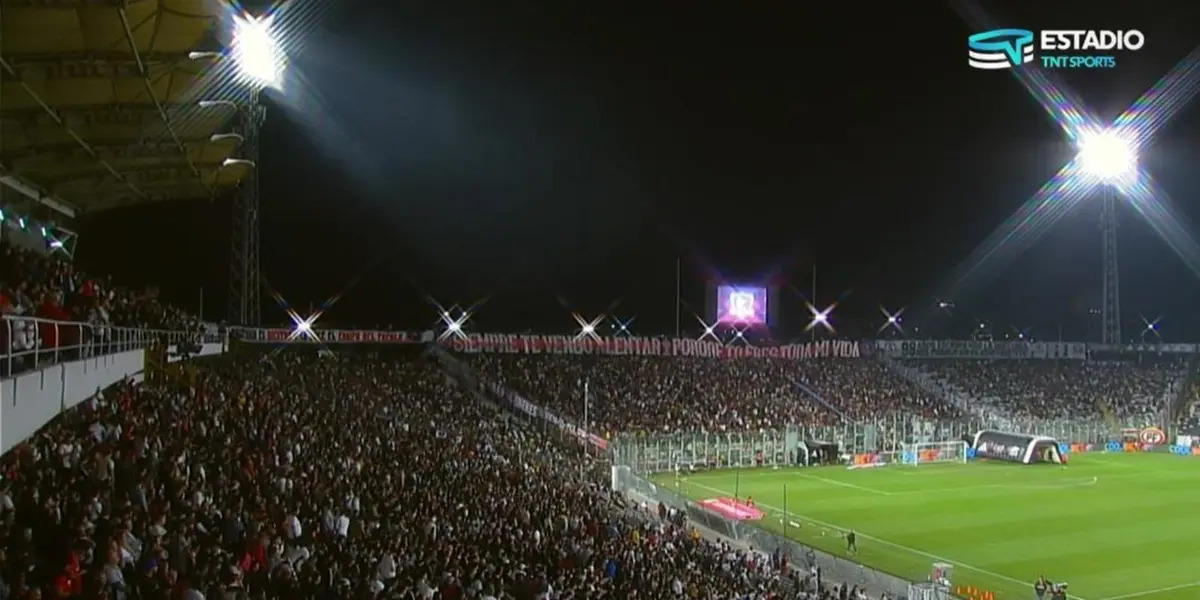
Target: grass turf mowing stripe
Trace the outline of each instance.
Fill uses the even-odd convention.
[[[846,559],[840,531],[852,529],[871,533],[852,560],[912,580],[925,580],[933,556],[956,557],[952,564],[965,565],[955,577],[955,584],[991,590],[999,600],[1024,600],[1031,595],[1031,580],[1041,573],[1071,584],[1074,598],[1157,600],[1193,600],[1199,596],[1194,561],[1186,552],[1200,533],[1200,523],[1191,518],[1200,487],[1200,461],[1165,454],[1078,454],[1068,468],[1010,465],[996,463],[848,471],[840,468],[756,469],[693,472],[682,478],[664,472],[651,477],[659,486],[696,499],[711,497],[710,489],[733,491],[743,498],[751,495],[770,516],[757,526]],[[890,496],[855,489],[832,481],[887,492]],[[788,507],[788,520],[779,507]]]
[[[889,546],[909,553],[919,555],[937,561],[953,565],[1014,584],[1025,590],[1030,589],[1031,583],[957,561],[896,543],[861,532],[855,534],[863,539],[873,541],[882,545]],[[805,521],[843,533],[848,533],[849,529],[819,520],[797,513],[756,501],[757,506],[784,514],[789,517]],[[731,495],[732,492],[692,481],[690,484],[721,495]],[[1070,595],[1077,600],[1088,600],[1078,595]]]
[[[1108,597],[1100,600],[1125,600],[1135,598],[1141,598],[1157,594],[1186,589],[1194,587],[1200,587],[1200,581],[1193,582],[1150,590]]]

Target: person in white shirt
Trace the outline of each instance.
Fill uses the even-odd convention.
[[[380,580],[384,582],[387,582],[395,578],[397,574],[397,567],[394,559],[390,554],[386,554],[379,562],[377,566],[377,574]]]
[[[289,514],[285,519],[284,526],[287,538],[290,540],[295,540],[301,537],[303,533],[303,528],[299,519],[295,514]]]

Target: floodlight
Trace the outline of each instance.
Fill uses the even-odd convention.
[[[701,342],[707,338],[712,338],[713,341],[720,341],[716,334],[716,324],[712,324],[708,323],[698,315],[693,315],[702,327],[704,332],[696,339]]]
[[[1137,152],[1133,142],[1115,130],[1084,131],[1078,144],[1079,163],[1084,173],[1105,182],[1111,182],[1123,179],[1135,174],[1137,170]]]
[[[279,88],[286,57],[276,40],[272,28],[273,16],[255,17],[247,15],[234,16],[234,24],[232,44],[232,53],[239,75],[254,85],[263,88]]]
[[[596,331],[597,327],[605,320],[606,315],[602,314],[589,321],[578,313],[572,313],[572,316],[580,328],[578,333],[575,337],[576,340],[581,340],[586,338],[598,341],[599,337]]]
[[[833,327],[829,320],[833,311],[836,307],[836,303],[832,304],[824,309],[818,309],[810,303],[805,303],[811,315],[811,318],[804,331],[810,331],[817,327],[820,327],[832,333],[833,333]]]

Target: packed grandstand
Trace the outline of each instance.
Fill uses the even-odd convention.
[[[53,595],[131,597],[665,598],[727,598],[840,597],[859,582],[822,580],[808,565],[754,550],[697,529],[673,511],[611,490],[606,455],[541,423],[502,409],[484,391],[502,387],[603,437],[701,431],[731,432],[884,420],[897,415],[940,421],[968,420],[978,406],[1020,417],[1115,420],[1131,427],[1160,422],[1175,390],[1187,418],[1196,392],[1187,363],[1168,360],[909,360],[838,351],[800,358],[482,352],[446,341],[472,375],[464,379],[421,352],[423,344],[374,345],[374,353],[341,353],[336,346],[311,342],[287,345],[231,343],[215,356],[189,358],[152,384],[128,377],[88,398],[27,439],[6,441],[0,502],[5,547],[2,589],[13,598],[38,590]],[[122,326],[196,332],[196,320],[158,302],[153,294],[114,286],[100,276],[77,272],[67,263],[5,245],[1,255],[4,360],[13,375],[107,352],[105,332]],[[87,323],[72,330],[50,321]]]

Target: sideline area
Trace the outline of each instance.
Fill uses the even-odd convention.
[[[1071,597],[1080,600],[1181,600],[1194,597],[1197,582],[1188,559],[1172,551],[1198,532],[1187,516],[1199,466],[1171,455],[1100,453],[1075,456],[1069,468],[999,464],[937,465],[850,471],[840,467],[796,469],[751,469],[693,472],[677,478],[673,472],[654,476],[654,482],[695,500],[718,496],[751,501],[767,515],[758,525],[793,540],[910,580],[925,580],[934,561],[957,566],[953,584],[991,591],[1000,599],[1025,597],[1038,574],[1071,584]],[[848,554],[843,535],[853,529],[860,541],[858,553]],[[1137,524],[1120,515],[1139,514]],[[1157,491],[1153,495],[1132,493],[1148,489]]]

